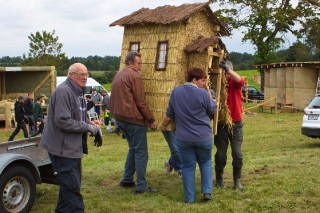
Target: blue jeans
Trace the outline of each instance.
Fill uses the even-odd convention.
[[[171,154],[168,163],[169,161],[169,165],[173,167],[176,172],[181,172],[181,166],[180,155],[178,149],[176,140],[176,136],[175,131],[171,131],[173,130],[169,131],[162,131],[164,137],[168,144],[170,151]]]
[[[94,109],[97,114],[99,119],[100,119],[100,106],[94,106]]]
[[[55,172],[56,179],[60,187],[59,192],[59,196],[57,204],[55,211],[57,213],[64,213],[68,212],[77,213],[84,213],[84,205],[82,196],[80,192],[81,182],[81,158],[77,159],[56,156],[50,153],[49,152],[49,156],[52,163],[53,168]]]
[[[200,141],[202,142],[196,141],[191,142],[178,140],[177,138],[177,142],[180,154],[181,160],[182,172],[182,176],[184,195],[184,201],[187,203],[195,202],[196,198],[195,174],[196,168],[196,163],[198,163],[200,169],[201,177],[201,193],[212,193],[213,172],[212,167],[212,149],[213,145],[212,140],[204,141]]]
[[[137,178],[136,187],[136,191],[144,191],[148,188],[146,177],[146,171],[148,159],[147,133],[147,127],[122,121],[117,119],[116,122],[119,127],[123,132],[127,140],[129,148],[124,169],[124,173],[122,181],[128,183],[134,182],[134,175],[136,172]]]

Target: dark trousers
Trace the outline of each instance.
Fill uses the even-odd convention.
[[[95,106],[94,109],[100,119],[100,106]]]
[[[28,133],[25,122],[23,121],[19,121],[21,122],[17,122],[17,125],[15,129],[9,138],[8,141],[13,141],[14,138],[20,131],[22,129],[24,134],[24,138],[28,138]]]
[[[242,168],[243,162],[242,153],[241,148],[243,140],[243,133],[242,126],[243,128],[242,120],[238,122],[234,123],[232,127],[232,131],[231,129],[230,132],[227,126],[218,125],[217,133],[218,134],[214,136],[214,145],[216,146],[217,150],[215,156],[215,167],[216,171],[223,171],[226,165],[227,157],[227,153],[229,142],[230,142],[232,154],[232,158],[233,158],[232,164],[234,168]]]
[[[59,192],[59,196],[56,207],[55,212],[58,213],[84,213],[84,205],[82,196],[80,192],[81,184],[81,158],[76,159],[61,157],[49,153],[49,156],[52,163],[53,169],[54,169],[57,181],[60,187]]]

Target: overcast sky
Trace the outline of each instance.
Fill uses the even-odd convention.
[[[28,36],[32,33],[44,31],[50,32],[55,30],[55,35],[59,37],[59,42],[63,44],[62,52],[66,53],[69,58],[73,56],[86,57],[90,55],[107,56],[120,56],[123,34],[123,27],[117,26],[109,28],[109,24],[143,7],[152,9],[158,6],[171,5],[180,5],[186,3],[207,2],[204,0],[0,0],[0,57],[7,56],[21,56],[29,53],[29,41]],[[233,32],[233,36],[229,38],[222,38],[229,52],[254,53],[253,45],[247,44],[241,44],[241,33],[237,32]],[[213,12],[216,9],[212,8]]]

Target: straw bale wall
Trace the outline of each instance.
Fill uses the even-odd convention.
[[[286,88],[294,88],[294,67],[288,67],[285,69],[286,73]]]
[[[265,83],[264,81],[265,87],[266,88],[270,87],[270,71],[268,69],[264,69]]]
[[[194,40],[200,35],[204,36],[205,37],[210,37],[217,34],[220,29],[218,26],[213,26],[211,22],[207,16],[203,13],[198,13],[193,16],[190,17],[188,21],[188,25],[186,27],[185,36],[189,38],[187,39],[190,41]]]
[[[294,68],[292,67],[288,67],[284,69],[286,77],[285,86],[285,97],[283,101],[283,102],[293,104],[294,102]]]
[[[286,92],[285,87],[286,89],[286,69],[284,68],[278,68],[276,74],[277,86],[278,90],[277,95],[277,101],[281,102],[285,102],[286,98],[285,96]]]
[[[195,67],[200,68],[206,70],[206,69],[208,65],[208,53],[206,52],[202,53],[190,53],[188,57],[188,69]]]
[[[289,88],[291,87],[287,88],[286,87],[285,102],[288,103],[293,104],[295,102],[294,93],[295,89],[293,88]]]
[[[269,72],[269,87],[274,88],[278,87],[277,86],[277,69],[275,68],[271,68]]]
[[[316,67],[296,66],[290,66],[286,67],[273,67],[265,70],[265,98],[268,99],[272,97],[277,96],[276,102],[283,102],[293,104],[293,107],[298,110],[303,110],[312,97],[315,95],[317,81],[318,75],[318,71]]]

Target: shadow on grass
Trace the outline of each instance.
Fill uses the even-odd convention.
[[[320,148],[320,140],[316,139],[319,140],[312,143],[305,144],[301,145],[301,147],[312,148]]]

